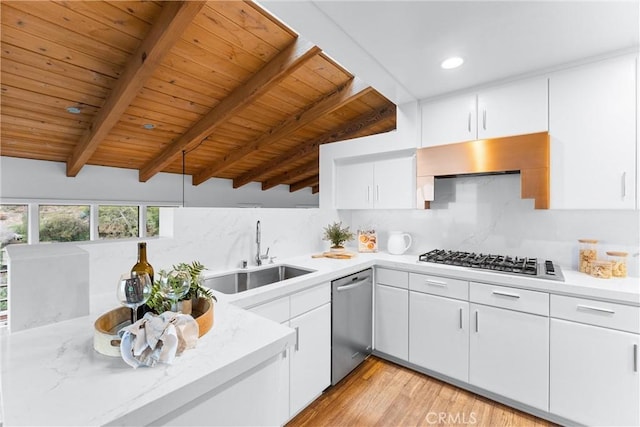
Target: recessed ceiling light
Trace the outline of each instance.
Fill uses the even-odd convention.
[[[444,69],[453,69],[458,67],[462,65],[464,62],[463,58],[459,57],[450,57],[445,60],[441,63],[441,67]]]
[[[81,113],[81,109],[77,107],[73,106],[71,106],[66,108],[66,111],[73,114],[79,114]]]
[[[150,130],[155,128],[155,125],[150,123],[148,123],[143,125],[143,128],[146,129]]]

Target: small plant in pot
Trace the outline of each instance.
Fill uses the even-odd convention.
[[[350,231],[348,226],[344,227],[343,226],[341,221],[328,225],[328,226],[324,228],[324,233],[323,240],[331,241],[332,245],[330,249],[333,252],[341,252],[345,250],[344,243],[345,243],[354,239],[354,234]]]
[[[201,274],[205,267],[196,260],[190,264],[182,263],[172,266],[172,269],[168,271],[162,270],[158,273],[159,279],[155,281],[152,287],[151,295],[146,304],[154,313],[159,314],[169,310],[174,311],[181,311],[186,314],[190,314],[191,301],[201,297],[216,300],[211,290],[203,286],[203,278]]]

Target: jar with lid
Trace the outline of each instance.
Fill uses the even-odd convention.
[[[612,265],[612,273],[613,277],[618,277],[622,278],[627,277],[627,252],[609,251],[605,253],[608,255],[608,259]]]
[[[612,262],[608,260],[594,260],[589,263],[590,275],[593,277],[605,279],[610,279],[612,276]]]
[[[579,239],[580,246],[579,253],[579,271],[585,273],[590,274],[590,266],[591,262],[597,260],[597,246],[598,240],[588,239]]]

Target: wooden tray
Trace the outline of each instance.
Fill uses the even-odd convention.
[[[94,324],[94,349],[100,353],[109,356],[120,357],[120,338],[118,334],[119,330],[131,324],[130,318],[131,314],[131,310],[126,307],[120,307],[103,314],[97,318]],[[191,317],[193,316],[199,327],[199,337],[203,336],[212,328],[214,321],[214,305],[211,299],[205,298],[199,298],[193,302]]]
[[[318,254],[314,254],[313,253],[312,258],[321,258],[323,257],[337,259],[349,259],[354,258],[357,254],[350,252],[323,252],[325,253]]]

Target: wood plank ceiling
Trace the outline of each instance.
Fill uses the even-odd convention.
[[[307,187],[319,192],[319,145],[395,129],[395,105],[325,55],[320,48],[307,42],[252,1],[193,1],[179,2],[143,1],[1,1],[1,116],[0,155],[6,156],[66,162],[68,176],[77,176],[86,164],[136,169],[144,183],[160,172],[191,174],[195,186],[213,177],[231,179],[235,189],[253,181],[262,183],[263,190],[286,183],[292,192]]]

